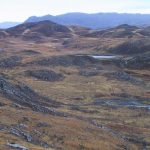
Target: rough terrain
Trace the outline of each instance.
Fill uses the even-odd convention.
[[[126,150],[150,150],[150,53],[149,28],[138,28],[134,26],[123,25],[107,30],[92,30],[85,28],[72,26],[68,27],[56,24],[45,20],[44,22],[23,24],[6,30],[0,30],[0,150],[9,150],[13,149],[30,150]],[[112,55],[117,57],[110,59],[96,59],[92,55]]]

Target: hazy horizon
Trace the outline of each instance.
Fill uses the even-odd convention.
[[[106,13],[111,13],[109,14],[113,13],[116,14],[114,13],[118,14],[116,13],[121,14],[135,14],[146,15],[150,15],[150,13],[136,13],[132,12],[134,13],[119,12],[96,12],[92,13],[84,12],[65,12],[67,13],[63,13],[54,15],[50,14],[36,15],[31,15],[27,17],[23,20],[22,21],[16,20],[8,20],[0,21],[2,23],[16,22],[21,23],[19,22],[23,22],[30,17],[34,17],[33,16],[37,17],[41,17],[49,15],[56,16],[68,14],[75,13],[79,13],[92,14]]]
[[[4,15],[0,15],[0,22],[10,21],[14,21],[21,22],[31,16],[41,16],[49,14],[52,15],[57,15],[61,14],[77,12],[86,13],[103,13],[107,12],[124,13],[131,13],[150,14],[150,1],[148,0],[142,0],[144,1],[138,0],[126,0],[125,2],[120,0],[92,0],[92,3],[87,3],[87,0],[71,0],[73,1],[67,0],[57,0],[53,1],[47,0],[40,1],[34,0],[14,0],[8,1],[10,0],[7,0],[0,2],[0,13]]]

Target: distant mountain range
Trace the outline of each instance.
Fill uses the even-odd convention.
[[[19,22],[4,22],[0,23],[0,29],[4,29],[12,27],[17,25],[21,23]]]
[[[89,28],[94,29],[105,29],[110,28],[121,25],[121,24],[125,24],[137,26],[150,26],[150,14],[134,14],[120,13],[122,14],[116,13],[98,13],[94,14],[78,13],[66,13],[68,14],[56,15],[58,16],[47,15],[39,17],[35,16],[30,17],[24,22],[36,22],[48,20],[63,25],[75,25]],[[0,23],[0,28],[9,28],[15,26],[19,24],[19,22],[2,22],[4,23]]]
[[[76,25],[90,28],[95,29],[104,29],[114,27],[123,24],[133,25],[138,26],[149,26],[150,24],[150,14],[131,14],[123,13],[125,14],[113,13],[99,13],[95,14],[77,13],[69,13],[65,14],[55,16],[49,15],[48,15],[40,17],[33,16],[27,19],[25,22],[36,22],[41,21],[48,20],[64,25]]]

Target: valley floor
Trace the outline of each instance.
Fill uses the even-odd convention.
[[[146,68],[140,69],[134,69],[121,67],[117,64],[119,60],[114,59],[106,60],[100,60],[90,57],[89,54],[97,53],[90,50],[83,50],[76,48],[69,48],[63,47],[60,43],[50,42],[37,43],[10,38],[5,41],[1,40],[0,43],[2,50],[0,56],[0,150],[13,149],[18,143],[18,150],[21,146],[31,150],[95,150],[150,150],[150,70]]]

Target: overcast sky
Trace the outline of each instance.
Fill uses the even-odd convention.
[[[35,16],[40,16],[48,14],[54,15],[61,14],[69,12],[82,12],[89,13],[106,12],[110,12],[131,13],[141,13],[150,14],[150,0],[0,0],[0,22],[7,21],[23,21],[29,17],[30,16],[37,15]]]

